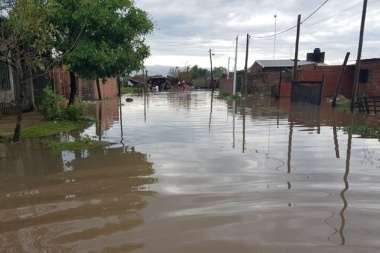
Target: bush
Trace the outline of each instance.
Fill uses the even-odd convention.
[[[41,109],[43,115],[45,119],[49,120],[68,121],[77,121],[83,119],[83,114],[85,107],[83,103],[76,101],[72,105],[68,106],[66,104],[66,100],[63,96],[55,94],[50,88],[46,87],[43,91],[43,96],[42,100]]]

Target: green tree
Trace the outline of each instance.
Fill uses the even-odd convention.
[[[167,77],[172,83],[173,84],[177,84],[180,79],[179,75],[183,70],[184,69],[177,66],[175,67],[171,67],[168,72]]]
[[[192,77],[192,79],[202,79],[206,77],[204,76],[209,77],[211,72],[206,69],[204,69],[197,66],[199,65],[194,65],[190,70]]]
[[[53,20],[59,31],[54,36],[56,42],[55,45],[58,55],[62,56],[62,63],[68,66],[70,73],[70,91],[69,105],[73,103],[77,88],[75,74],[85,79],[92,79],[98,80],[113,77],[139,69],[144,59],[150,55],[149,48],[145,43],[144,36],[152,32],[154,28],[154,24],[146,12],[134,6],[134,2],[130,0],[109,0],[105,1],[91,0],[55,0],[59,6],[59,11]]]
[[[210,77],[210,71],[206,70],[208,69],[201,68],[197,65],[194,65],[190,70],[193,82],[196,86],[205,86],[207,83],[207,78]]]
[[[54,15],[55,5],[42,0],[10,0],[0,2],[0,63],[10,66],[15,75],[14,84],[16,91],[15,97],[17,109],[17,118],[16,125],[13,137],[13,142],[18,142],[20,137],[23,108],[23,103],[25,95],[26,89],[37,70],[45,70],[51,61],[51,55],[53,44],[51,35],[55,29],[48,20]]]
[[[223,74],[227,73],[227,69],[223,67],[216,67],[213,69],[213,73],[214,79],[218,79],[222,77],[222,73]]]

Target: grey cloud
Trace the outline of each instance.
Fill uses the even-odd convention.
[[[151,58],[167,55],[188,57],[189,56],[200,57],[201,61],[198,65],[207,66],[209,61],[207,51],[210,47],[215,50],[215,58],[226,63],[229,57],[234,57],[234,47],[230,46],[236,36],[239,35],[239,43],[238,58],[243,59],[245,51],[245,37],[247,33],[251,34],[251,41],[249,59],[251,65],[255,59],[272,59],[274,50],[274,33],[276,20],[276,58],[288,59],[292,57],[295,41],[295,28],[283,34],[278,34],[296,25],[298,13],[302,15],[301,20],[305,19],[314,11],[326,1],[324,0],[288,0],[284,1],[272,0],[263,1],[245,0],[232,1],[228,0],[194,0],[190,1],[170,0],[157,1],[149,0],[137,0],[136,5],[150,13],[157,24],[157,30],[148,39],[151,46],[152,54]],[[356,0],[336,1],[330,0],[301,25],[301,31],[300,58],[305,57],[307,53],[318,47],[326,52],[326,61],[333,63],[338,63],[343,60],[345,52],[350,51],[352,60],[356,56],[362,9],[362,1]],[[379,40],[380,12],[380,1],[369,1],[367,14],[363,57],[380,57]],[[242,65],[241,60],[237,64]]]

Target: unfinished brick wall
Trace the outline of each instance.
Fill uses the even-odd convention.
[[[370,60],[365,60],[361,61],[361,65],[360,68],[363,69],[368,69],[372,72],[370,74],[369,81],[366,83],[359,83],[358,95],[376,96],[380,96],[380,60],[378,59],[368,59]]]
[[[109,98],[116,97],[118,93],[118,89],[117,78],[107,78],[109,79],[99,80],[99,84],[102,98],[103,99]],[[99,99],[98,94],[96,83],[97,82],[93,81],[94,89],[94,99]]]
[[[249,72],[252,73],[258,73],[263,72],[262,70],[262,66],[257,63],[256,61],[251,67]]]
[[[67,98],[69,98],[70,92],[70,79],[69,72],[65,66],[61,66],[63,67],[55,67],[53,70],[53,75],[54,89],[56,93],[57,94],[65,96]]]
[[[65,96],[68,99],[70,95],[70,79],[69,72],[65,66],[60,67],[55,67],[53,76],[55,91],[57,94]],[[90,100],[95,100],[99,99],[97,90],[96,81],[90,80],[86,80],[77,78],[77,93],[76,93],[81,101]],[[116,97],[118,94],[118,87],[117,78],[110,78],[103,80],[99,80],[99,83],[102,99]]]
[[[298,81],[320,81],[324,79],[324,85],[323,90],[322,97],[330,97],[334,96],[340,75],[342,66],[318,66],[312,69],[304,69],[298,71]],[[353,83],[355,67],[353,66],[347,66],[343,77],[342,82],[340,89],[338,93],[343,95],[349,98],[351,94]]]
[[[219,79],[219,92],[222,93],[227,92],[231,94],[233,93],[233,78],[225,79],[227,78],[223,78]]]
[[[265,72],[263,73],[249,74],[248,77],[248,92],[254,93],[255,92],[263,92],[270,91],[271,87],[272,86],[278,84],[280,79],[280,72]]]
[[[272,85],[277,84],[279,83],[280,73],[278,72],[268,72],[264,73],[248,73],[248,84],[247,91],[248,93],[263,92],[270,91]],[[223,78],[219,79],[219,90],[221,93],[224,92],[232,93],[233,91],[233,78],[225,79],[227,78]],[[243,76],[244,79],[244,74],[239,73]]]

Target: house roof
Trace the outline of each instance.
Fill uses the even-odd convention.
[[[290,60],[256,60],[257,63],[263,68],[270,68],[287,67],[293,67],[294,65],[294,61],[289,59]],[[307,61],[298,61],[298,66],[316,64],[315,62]]]
[[[361,59],[361,61],[379,61],[380,59],[380,58],[371,58],[367,59]]]

